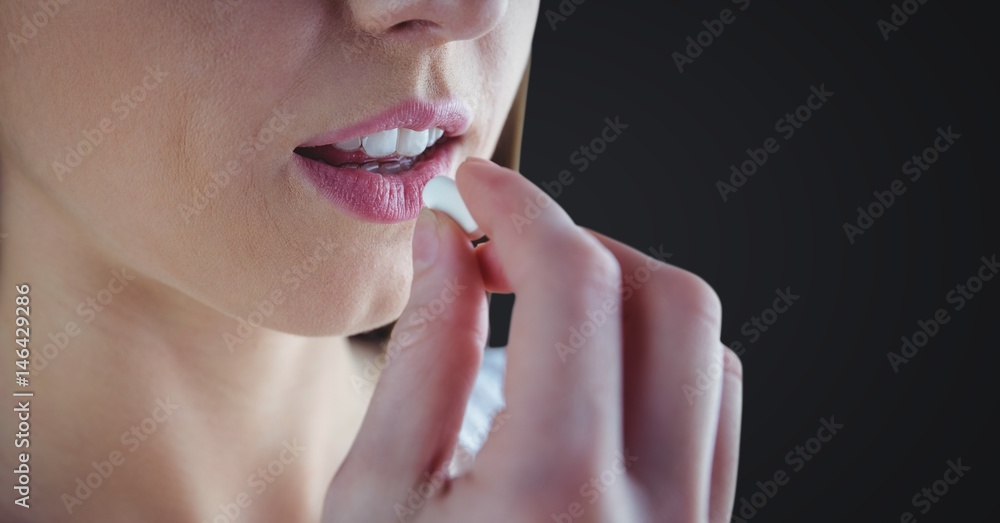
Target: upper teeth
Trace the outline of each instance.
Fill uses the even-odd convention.
[[[362,148],[365,154],[372,157],[385,157],[396,153],[400,156],[405,157],[417,156],[440,139],[445,132],[441,129],[434,127],[429,129],[419,131],[403,128],[392,129],[335,143],[336,148],[346,151],[352,151]]]

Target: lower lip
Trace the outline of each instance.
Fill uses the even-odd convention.
[[[316,187],[319,193],[339,207],[364,220],[377,223],[398,223],[416,219],[422,206],[422,191],[426,183],[435,176],[448,175],[451,171],[452,151],[458,140],[449,138],[426,153],[424,159],[415,164],[412,168],[399,174],[385,175],[370,172],[360,169],[340,168],[296,154],[294,160],[297,166]]]

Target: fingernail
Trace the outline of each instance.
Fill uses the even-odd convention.
[[[412,257],[413,261],[414,273],[422,272],[431,266],[437,260],[440,244],[438,219],[435,213],[427,208],[422,208],[419,213],[414,232]]]
[[[489,160],[483,158],[470,156],[466,158],[465,162],[480,163],[492,165],[496,165],[494,163]]]
[[[472,157],[470,156],[465,159],[459,167],[458,171],[477,170],[484,170],[490,168],[499,168],[500,166],[488,159],[477,157]]]

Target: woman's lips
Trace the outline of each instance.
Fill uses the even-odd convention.
[[[453,151],[458,143],[458,139],[448,139],[440,142],[417,157],[383,158],[366,162],[362,164],[348,163],[339,167],[299,154],[294,155],[295,164],[317,188],[319,193],[341,208],[362,219],[378,223],[396,223],[416,219],[422,204],[421,194],[425,184],[434,176],[447,176],[451,171]]]
[[[294,163],[317,188],[320,193],[338,206],[360,218],[379,223],[395,223],[415,219],[422,205],[421,193],[425,184],[434,176],[447,175],[451,172],[452,157],[462,135],[470,125],[470,111],[464,103],[453,101],[434,103],[412,99],[358,124],[312,138],[295,149]]]

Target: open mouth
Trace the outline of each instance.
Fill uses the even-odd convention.
[[[470,108],[463,101],[455,99],[432,102],[410,98],[367,119],[343,128],[316,135],[294,149],[293,168],[314,186],[318,194],[342,210],[364,220],[379,223],[397,223],[415,219],[423,203],[421,195],[424,185],[435,176],[449,176],[464,147],[464,136],[470,127],[472,115]]]
[[[436,126],[427,129],[419,130],[404,128],[395,128],[367,135],[352,138],[327,145],[295,148],[294,152],[306,158],[321,162],[332,167],[346,169],[359,169],[369,172],[384,175],[397,175],[408,171],[434,153],[437,147],[451,139],[444,136],[445,132]]]

